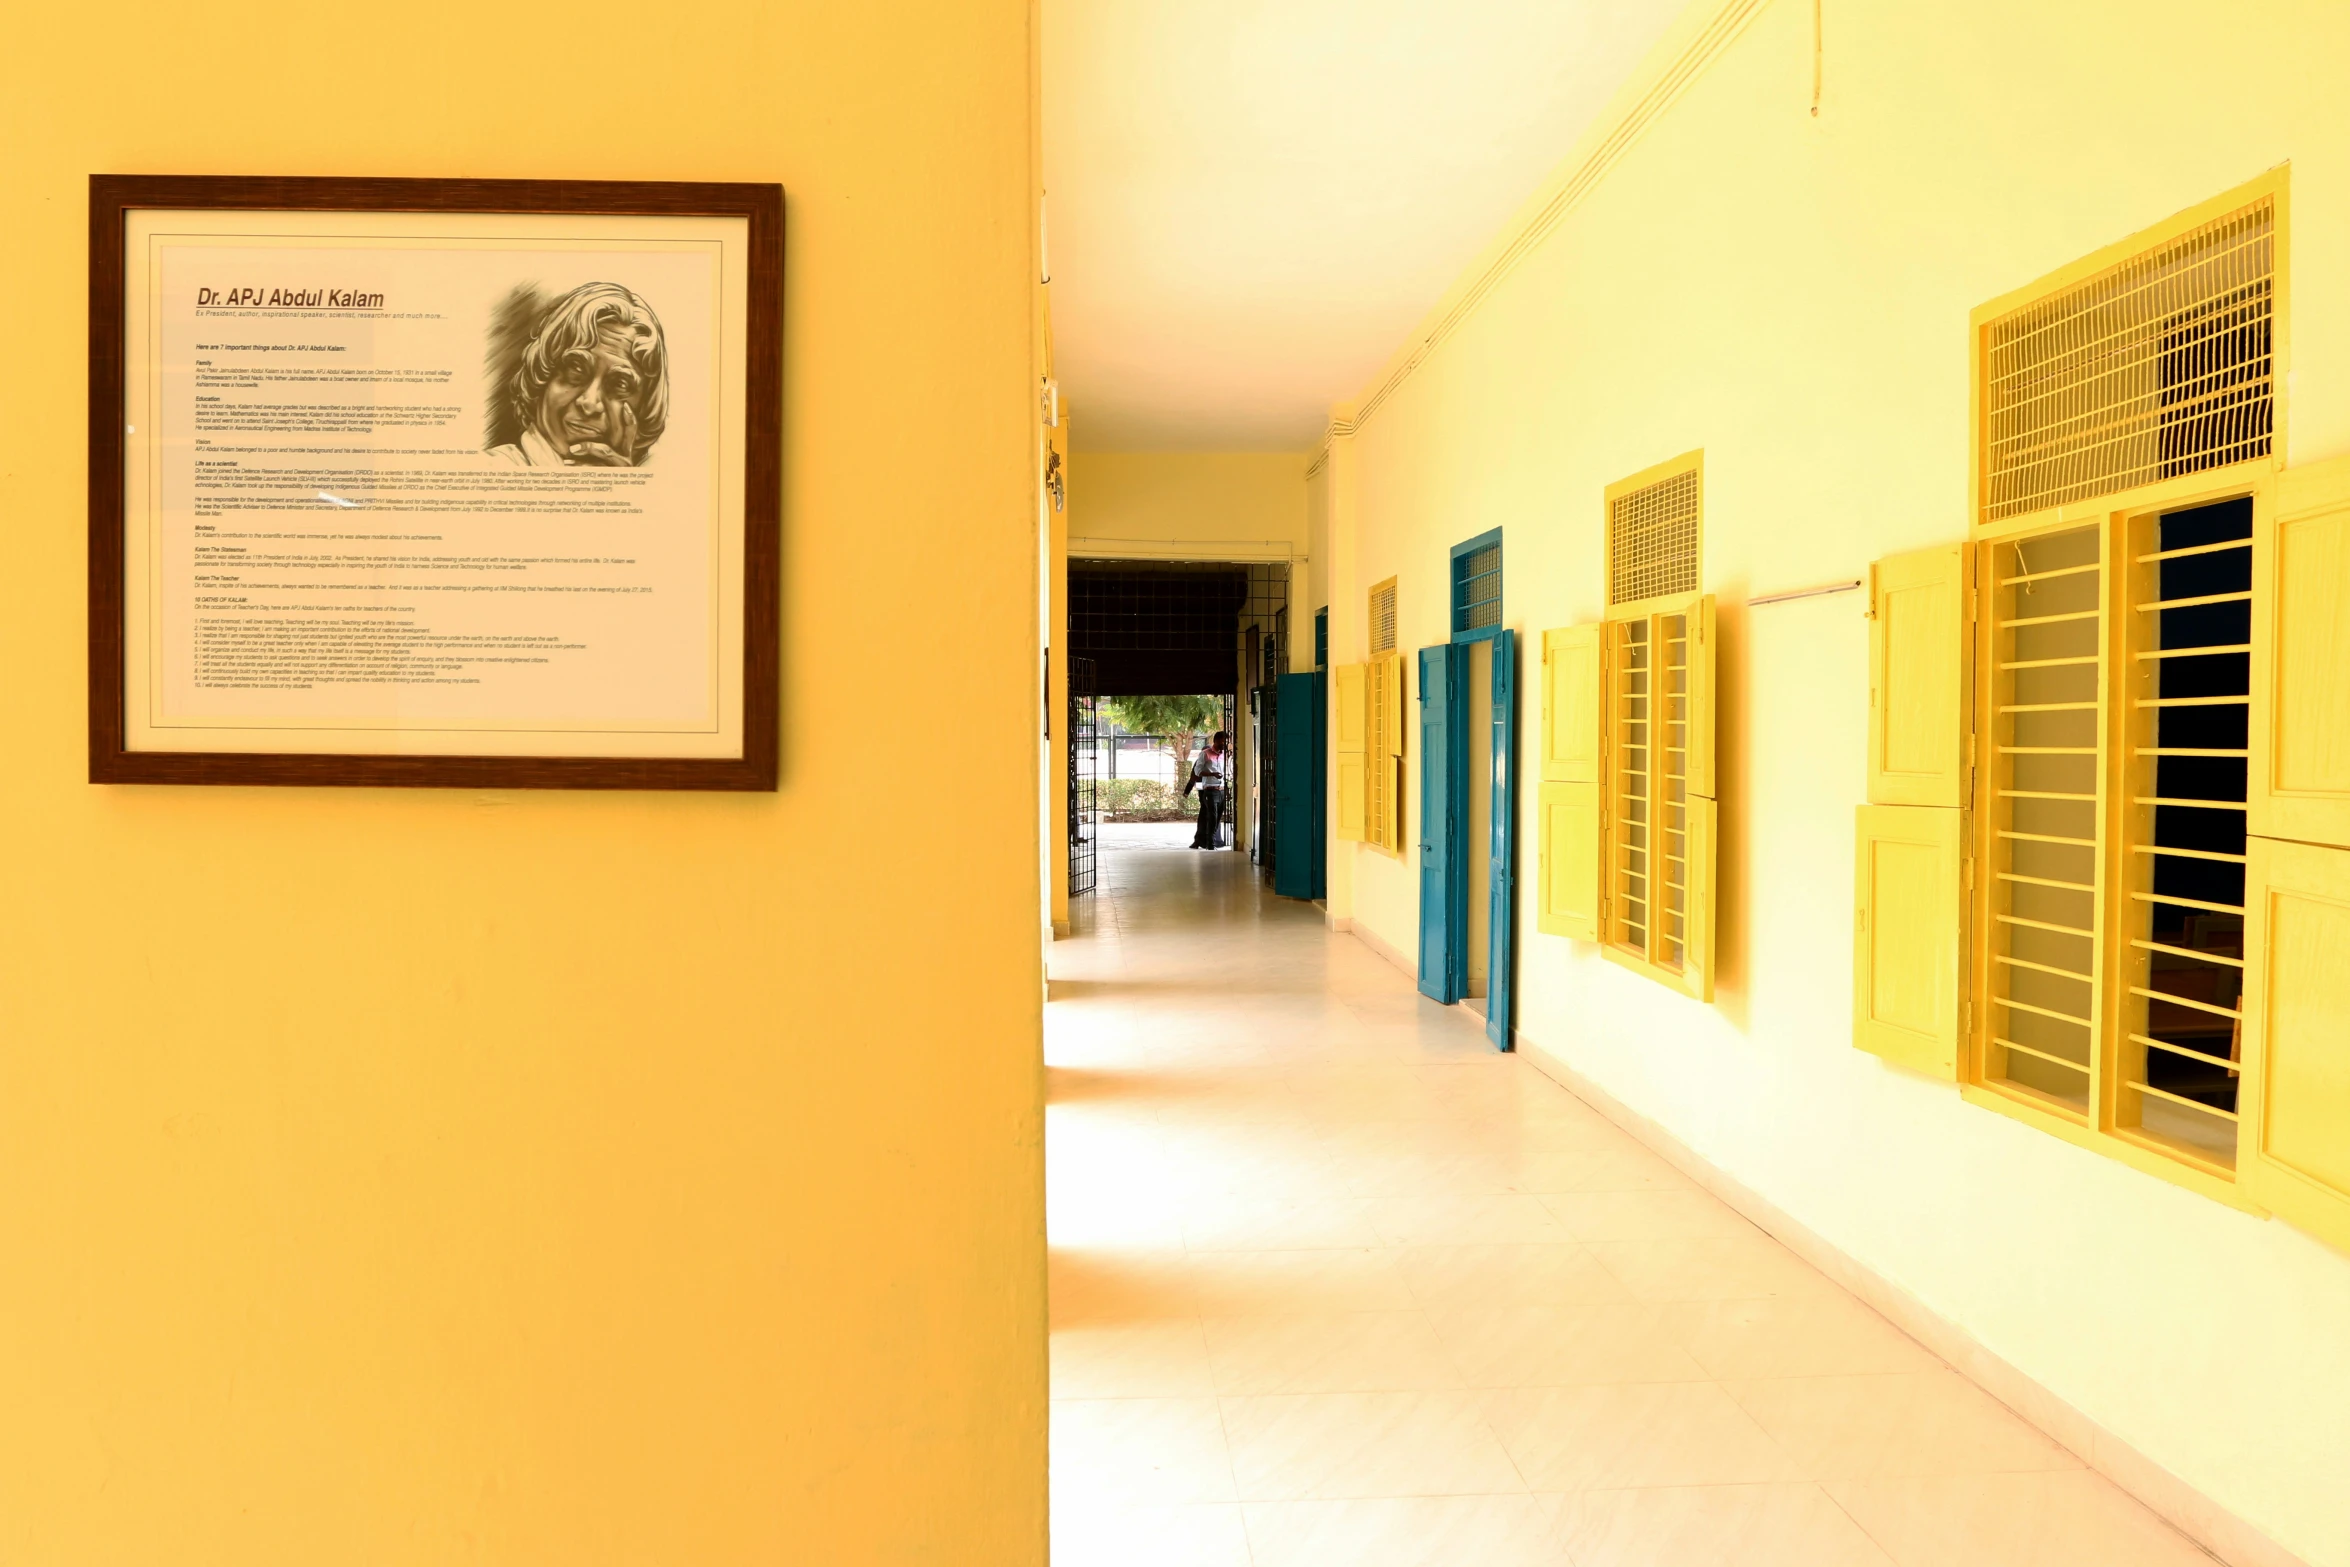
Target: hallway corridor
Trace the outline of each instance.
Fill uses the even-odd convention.
[[[1403,975],[1304,905],[1271,899],[1240,855],[1137,848],[1103,853],[1100,890],[1050,957],[1047,1178],[1051,1253],[1053,1559],[1057,1567],[1725,1567],[1729,1564],[1934,1567],[2191,1567],[2210,1558],[1521,1058],[1493,1053],[1471,1016],[1421,1000]]]

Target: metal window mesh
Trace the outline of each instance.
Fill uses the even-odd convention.
[[[1984,336],[1983,512],[1987,522],[2267,455],[2273,430],[2274,206],[2264,199],[2127,260],[2106,272],[1992,322]]]
[[[1498,625],[1501,617],[1502,580],[1500,544],[1492,544],[1455,559],[1453,626],[1454,631],[1474,630]]]
[[[1396,587],[1391,580],[1371,590],[1369,612],[1371,650],[1374,654],[1392,652],[1396,645]]]
[[[1697,591],[1699,510],[1698,475],[1693,469],[1618,497],[1610,503],[1608,522],[1609,603],[1624,604],[1661,596]]]

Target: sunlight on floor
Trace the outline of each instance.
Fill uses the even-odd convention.
[[[1522,1059],[1492,1052],[1473,1017],[1420,999],[1407,979],[1307,906],[1266,896],[1243,857],[1129,843],[1102,862],[1102,887],[1052,954],[1048,1037],[1048,1191],[1052,1271],[1053,1558],[1057,1567],[1560,1567],[1714,1567],[1718,1564],[2209,1567],[2209,1560],[2142,1508]]]

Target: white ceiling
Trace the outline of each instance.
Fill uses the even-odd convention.
[[[1086,450],[1308,450],[1318,440],[1332,402],[1354,397],[1467,264],[1567,152],[1682,7],[1683,0],[1043,0],[1044,150],[1058,378],[1071,402],[1075,442]]]

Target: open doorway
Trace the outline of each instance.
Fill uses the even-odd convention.
[[[1230,735],[1222,814],[1222,848],[1245,855],[1262,875],[1274,872],[1279,780],[1278,683],[1288,671],[1290,563],[1079,558],[1070,560],[1067,593],[1071,657],[1090,660],[1098,699],[1093,753],[1083,771],[1090,773],[1101,848],[1188,846],[1197,821],[1197,797],[1183,798],[1190,764],[1218,729]]]
[[[1442,1002],[1465,1002],[1485,1020],[1488,1037],[1501,1049],[1513,1048],[1514,910],[1516,789],[1516,652],[1514,632],[1501,624],[1501,534],[1496,530],[1456,546],[1451,554],[1451,639],[1420,652],[1421,771],[1419,979],[1422,992]]]

